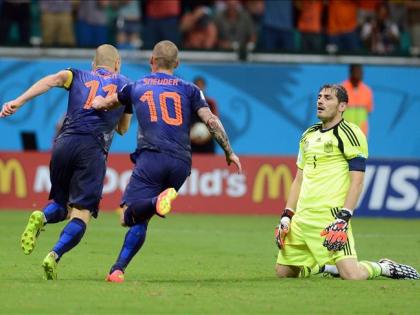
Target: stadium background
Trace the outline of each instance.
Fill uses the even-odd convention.
[[[244,175],[236,175],[224,166],[223,156],[194,157],[193,174],[181,191],[182,196],[175,210],[181,212],[276,214],[282,208],[295,171],[294,158],[297,152],[297,142],[305,128],[315,122],[315,102],[318,89],[324,83],[339,83],[347,78],[349,63],[360,63],[364,65],[364,81],[373,89],[375,109],[370,117],[369,147],[370,155],[365,187],[358,214],[364,216],[420,217],[420,134],[417,127],[417,120],[420,115],[420,96],[417,86],[420,79],[419,62],[414,47],[410,47],[411,23],[399,22],[400,34],[399,45],[391,56],[375,55],[362,45],[358,51],[349,52],[330,50],[313,55],[299,49],[300,35],[298,27],[292,29],[296,46],[294,51],[266,51],[261,43],[264,27],[264,11],[250,11],[249,1],[242,1],[242,5],[253,17],[257,34],[256,50],[238,51],[181,51],[182,64],[175,74],[189,81],[200,75],[207,80],[207,94],[217,101],[220,114],[236,152],[244,159]],[[40,207],[46,198],[49,187],[48,176],[48,154],[59,122],[66,108],[66,91],[55,89],[34,100],[12,117],[0,121],[0,132],[3,136],[0,145],[0,209],[16,208],[29,210]],[[29,4],[30,38],[23,43],[17,25],[13,25],[4,44],[10,46],[0,48],[0,103],[12,99],[42,76],[69,67],[89,69],[93,51],[88,49],[47,47],[42,44],[42,1],[19,1],[23,5]],[[136,129],[134,123],[125,137],[115,136],[104,191],[103,209],[109,210],[117,207],[120,195],[128,179],[131,167],[126,154],[135,148]],[[148,59],[150,50],[122,50],[123,62],[122,72],[132,80],[149,72]],[[109,42],[115,43],[117,28],[115,23],[119,13],[114,1],[99,1],[106,12]],[[141,31],[143,38],[148,29],[147,6],[153,1],[138,2],[141,9]],[[376,7],[380,0],[367,3],[359,2],[358,12],[368,12],[374,19]],[[201,1],[215,13],[223,9],[224,1]],[[180,21],[194,5],[188,1],[181,1]],[[80,20],[77,10],[85,3],[76,1],[73,14],[76,29]],[[328,6],[338,1],[323,1],[329,16]],[[26,149],[36,147],[37,155],[24,150],[26,142]],[[319,33],[320,38],[327,44],[325,33]],[[11,47],[14,45],[33,46],[29,48]],[[297,12],[291,7],[290,13],[296,17]],[[400,4],[386,1],[389,6]]]
[[[287,54],[268,63],[255,62],[227,64],[222,58],[229,58],[228,54],[219,56],[222,61],[210,63],[187,61],[197,56],[192,51],[186,57],[176,74],[189,81],[198,76],[206,77],[208,84],[208,94],[217,100],[221,117],[237,153],[244,157],[245,174],[236,176],[224,167],[222,155],[216,158],[211,156],[195,158],[193,174],[198,178],[184,185],[182,200],[177,207],[177,211],[217,213],[277,213],[282,207],[295,170],[293,161],[297,151],[297,142],[305,128],[315,122],[315,105],[318,88],[325,82],[340,82],[347,77],[347,64],[332,64],[329,56],[324,56],[321,63],[287,63]],[[365,64],[365,82],[373,88],[375,108],[370,118],[370,132],[369,136],[370,156],[365,188],[359,215],[375,216],[420,217],[420,188],[420,136],[417,126],[417,120],[420,115],[420,95],[416,86],[420,79],[419,67],[377,64],[384,58],[370,57]],[[39,208],[47,196],[48,188],[48,151],[51,147],[56,126],[66,109],[66,91],[56,89],[39,97],[12,117],[0,121],[0,133],[4,136],[0,145],[1,170],[0,179],[1,208]],[[0,67],[0,103],[14,98],[38,78],[71,66],[89,70],[91,60],[87,58],[66,60],[22,57],[18,58],[3,58]],[[103,209],[115,209],[131,168],[127,154],[135,148],[136,130],[134,123],[124,138],[117,136],[113,143],[102,205]],[[147,60],[141,57],[149,53],[143,50],[142,54],[129,56],[123,65],[122,72],[133,80],[149,72]],[[23,152],[23,134],[34,134],[39,151],[44,152],[33,158]],[[343,60],[350,62],[357,57],[350,56]],[[26,193],[19,193],[24,185]]]

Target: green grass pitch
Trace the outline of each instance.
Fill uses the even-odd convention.
[[[105,283],[104,278],[109,268],[118,254],[125,232],[118,224],[118,216],[113,213],[101,213],[99,219],[92,221],[83,240],[74,250],[64,255],[58,269],[59,281],[47,281],[42,279],[41,261],[56,241],[64,223],[49,225],[41,235],[35,251],[26,257],[20,249],[19,241],[29,213],[20,211],[0,211],[1,236],[0,241],[0,314],[205,314],[420,314],[420,281],[398,281],[382,278],[371,281],[344,281],[337,279],[315,277],[308,279],[277,279],[274,273],[274,264],[277,251],[273,239],[273,229],[279,218],[272,216],[221,216],[172,214],[166,219],[154,218],[150,223],[147,239],[142,251],[136,256],[126,271],[126,282],[122,284]],[[372,260],[387,257],[410,264],[420,270],[420,220],[363,219],[355,218],[353,224],[359,258]]]

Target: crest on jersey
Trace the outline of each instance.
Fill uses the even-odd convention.
[[[333,152],[333,143],[331,140],[324,143],[324,151],[325,153],[329,153]]]

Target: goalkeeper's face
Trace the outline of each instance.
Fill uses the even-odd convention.
[[[326,122],[334,120],[340,118],[345,109],[345,103],[339,102],[334,90],[329,88],[321,90],[318,95],[317,104],[317,116],[322,122]]]

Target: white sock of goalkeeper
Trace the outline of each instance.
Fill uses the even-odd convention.
[[[324,268],[324,272],[335,275],[338,275],[339,273],[337,267],[334,265],[325,265]]]

